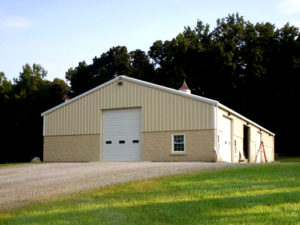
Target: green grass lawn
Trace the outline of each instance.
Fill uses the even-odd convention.
[[[116,225],[127,224],[137,225],[150,224],[207,224],[211,225],[218,224],[280,224],[284,225],[293,224],[300,224],[300,164],[274,164],[270,165],[252,166],[241,168],[207,172],[197,174],[183,175],[149,180],[100,189],[89,193],[77,195],[59,200],[36,204],[13,211],[0,214],[0,224],[22,224],[31,225],[64,224],[81,225],[110,224]]]
[[[290,156],[281,156],[283,157],[279,157],[275,160],[277,161],[284,162],[300,162],[300,156],[288,157]]]
[[[0,164],[0,167],[12,166],[19,165],[34,164],[40,164],[43,162],[22,162],[20,163],[6,163]]]

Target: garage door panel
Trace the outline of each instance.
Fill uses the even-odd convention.
[[[138,161],[136,151],[128,151],[124,152],[120,151],[116,153],[111,151],[112,152],[107,152],[104,154],[105,160],[106,161]]]
[[[121,135],[123,134],[118,135],[114,134],[108,135],[103,137],[104,141],[108,140],[112,140],[116,141],[121,140],[125,140],[126,142],[129,141],[137,139],[140,139],[140,134],[138,133],[134,133],[136,134],[131,134],[130,136],[126,135]]]
[[[135,120],[137,119],[133,120],[134,119],[130,120],[129,120],[125,118],[118,118],[118,120],[117,121],[112,119],[110,120],[106,120],[107,124],[103,124],[103,127],[127,127],[127,126],[131,127],[135,127],[139,125],[140,124],[140,120]]]
[[[125,109],[107,110],[103,111],[103,161],[140,161],[141,155],[141,108],[137,109]]]
[[[121,129],[115,128],[109,128],[109,126],[106,130],[105,128],[106,132],[104,135],[105,136],[118,135],[118,133],[127,132],[129,134],[138,134],[141,132],[137,132],[136,129],[138,128],[130,128],[130,127],[126,129],[119,128]]]

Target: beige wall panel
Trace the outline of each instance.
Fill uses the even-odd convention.
[[[263,131],[262,132],[262,139],[264,143],[265,146],[269,147],[273,147],[274,143],[274,136],[271,136],[267,133]]]
[[[215,141],[214,140],[215,134],[215,130],[199,130],[195,131],[187,131],[165,132],[142,132],[142,161],[209,161],[207,162],[215,161],[214,146]],[[172,134],[185,134],[185,143],[186,153],[182,155],[172,154]]]
[[[68,161],[73,162],[83,162],[100,161],[100,135],[75,135],[73,136],[48,136],[44,137],[44,161],[49,162],[64,162]]]
[[[251,124],[247,124],[247,122],[234,115],[230,114],[225,110],[221,108],[218,108],[217,121],[217,129],[219,130],[221,129],[221,125],[222,117],[227,117],[231,119],[232,119],[232,148],[233,160],[234,162],[238,162],[239,158],[239,149],[243,150],[243,126],[246,125],[250,127],[250,149],[249,160],[250,162],[254,162],[257,151],[256,136],[258,132],[262,134],[261,139],[264,143],[265,148],[268,162],[270,162],[274,161],[274,136],[270,136],[269,134],[264,131],[262,131],[258,128],[255,126]],[[235,140],[236,142],[236,147],[235,144]]]
[[[182,130],[189,130],[212,129],[212,105],[204,103],[178,95],[133,83],[124,80],[122,86],[117,85],[117,81],[102,88],[56,110],[46,115],[47,121],[45,131],[45,136],[62,135],[95,134],[102,133],[102,128],[101,124],[102,118],[102,109],[137,107],[142,107],[142,120],[143,118],[142,130],[146,132],[155,131]]]
[[[275,152],[273,151],[275,143],[274,145],[274,136],[271,136],[265,132],[262,132],[262,140],[263,140],[266,153],[267,159],[269,161],[273,161],[275,160],[274,156],[275,158]]]

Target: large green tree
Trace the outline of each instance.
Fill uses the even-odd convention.
[[[277,133],[276,142],[278,152],[300,154],[294,151],[292,146],[284,147],[289,141],[289,137],[297,138],[288,132],[290,126],[298,117],[294,111],[285,110],[296,102],[299,94],[300,54],[300,46],[299,29],[288,24],[279,29],[272,23],[251,23],[238,14],[232,14],[218,20],[215,28],[210,30],[208,25],[199,20],[194,28],[187,27],[173,39],[164,41],[158,40],[153,43],[147,54],[139,49],[128,53],[126,47],[122,46],[113,47],[99,57],[94,59],[92,64],[81,63],[74,69],[70,69],[66,74],[66,78],[70,81],[73,94],[77,95],[112,78],[116,75],[123,74],[178,89],[185,78],[193,93],[218,100]],[[284,119],[278,118],[289,118],[289,122]]]
[[[66,96],[68,89],[67,84],[62,80],[56,78],[53,82],[46,80],[45,77],[47,73],[44,68],[37,64],[30,65],[25,64],[18,78],[14,79],[14,82],[12,83],[6,79],[3,73],[0,73],[0,100],[1,146],[1,155],[0,162],[12,162],[29,161],[36,156],[42,157],[43,144],[42,131],[43,122],[42,121],[41,112],[62,102]]]
[[[192,89],[193,93],[216,99],[254,120],[278,134],[276,138],[277,151],[290,154],[299,154],[289,142],[290,138],[297,138],[294,134],[290,133],[292,123],[299,122],[296,112],[287,110],[297,99],[299,92],[299,56],[300,52],[299,45],[299,29],[288,24],[281,28],[276,28],[274,24],[266,23],[251,24],[236,13],[217,21],[217,26],[210,32],[199,20],[197,25],[193,30],[187,26],[183,32],[170,41],[157,41],[151,46],[149,54],[154,61],[157,68],[156,72],[161,74],[162,79],[157,82],[162,82],[166,85],[176,88],[181,81],[185,78]]]
[[[71,86],[71,95],[74,96],[78,95],[86,91],[111,79],[118,75],[126,75],[143,79],[153,76],[154,70],[153,66],[150,62],[149,57],[143,51],[139,50],[128,52],[126,46],[119,46],[110,48],[107,52],[103,53],[100,57],[95,57],[92,64],[88,65],[83,61],[79,63],[77,67],[69,69],[66,73],[66,79],[70,82]]]

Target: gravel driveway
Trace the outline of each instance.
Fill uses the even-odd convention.
[[[216,163],[184,162],[131,162],[129,163],[52,163],[34,164],[0,167],[0,211],[11,209],[38,201],[56,198],[68,194],[76,193],[101,187],[156,177],[179,174],[203,171],[209,169],[215,169],[235,167],[241,166],[243,164]]]

